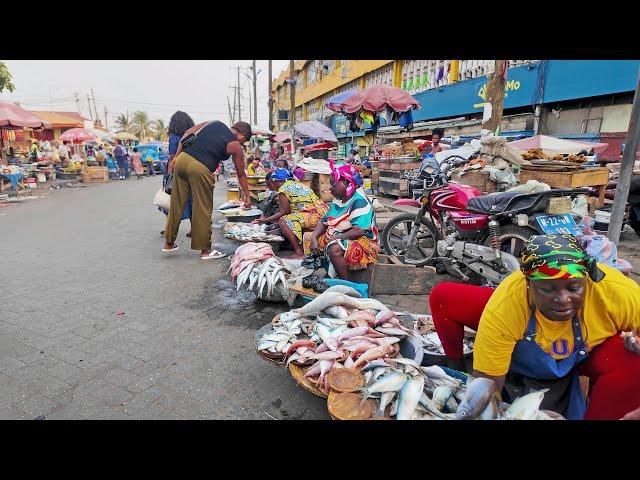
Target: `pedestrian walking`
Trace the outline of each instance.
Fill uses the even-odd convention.
[[[166,227],[164,252],[170,252],[177,249],[175,242],[184,208],[187,202],[189,194],[193,194],[191,249],[201,250],[201,260],[225,257],[224,253],[211,249],[211,219],[213,207],[214,173],[221,161],[232,154],[239,183],[245,195],[245,208],[251,208],[250,194],[244,166],[244,152],[241,145],[251,138],[251,126],[245,122],[237,122],[231,129],[218,120],[199,124],[187,130],[181,140],[171,171],[174,172],[169,213]]]
[[[128,174],[127,155],[126,150],[122,144],[120,140],[117,140],[117,144],[115,148],[113,153],[119,170],[119,179],[124,180]]]
[[[144,174],[144,170],[142,162],[142,157],[137,148],[134,146],[132,157],[132,165],[134,173],[137,175],[138,181]]]

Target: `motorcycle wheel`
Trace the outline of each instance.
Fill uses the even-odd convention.
[[[405,248],[404,241],[410,234],[416,219],[416,215],[407,213],[396,216],[390,220],[385,227],[382,233],[382,244],[387,254],[397,258],[404,263],[419,266],[424,266],[431,263],[437,252],[436,245],[438,238],[438,233],[433,223],[425,219],[422,220],[420,228],[416,235],[416,246],[410,250],[417,251],[410,256],[410,262],[406,261],[407,248]]]
[[[515,225],[506,225],[500,227],[500,237],[501,251],[509,253],[517,258],[519,258],[522,251],[528,242],[529,238],[534,235],[539,234],[536,230],[530,227],[523,227]],[[487,246],[491,246],[491,238],[488,236],[484,243]]]

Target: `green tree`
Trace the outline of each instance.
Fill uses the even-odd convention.
[[[120,130],[131,133],[131,120],[130,120],[128,115],[123,114],[119,114],[115,121],[116,125],[118,126]]]
[[[152,125],[150,121],[147,113],[143,111],[135,111],[132,116],[131,128],[132,132],[138,137],[141,142],[147,141],[152,134]]]
[[[168,137],[168,129],[163,120],[158,119],[153,122],[154,132],[156,139],[163,142],[167,141]]]
[[[14,84],[12,82],[12,76],[8,70],[4,62],[0,62],[0,94],[5,90],[9,92],[13,92],[15,88]]]

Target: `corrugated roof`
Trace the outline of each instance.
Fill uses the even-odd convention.
[[[79,114],[75,113],[75,116],[70,115],[71,112],[61,112],[39,111],[31,111],[31,113],[41,119],[53,128],[68,127],[84,127],[84,122]]]

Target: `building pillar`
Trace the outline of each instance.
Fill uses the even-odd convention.
[[[403,60],[394,60],[393,67],[393,86],[399,88],[401,88],[402,84],[402,74]]]

